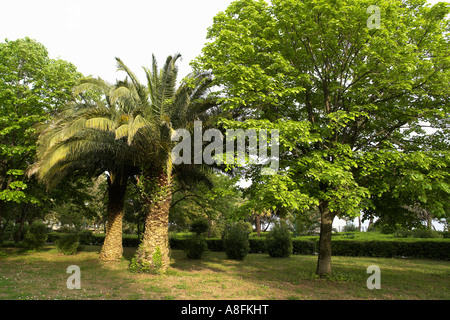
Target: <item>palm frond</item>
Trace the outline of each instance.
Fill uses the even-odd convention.
[[[148,91],[146,87],[140,83],[138,79],[134,73],[125,65],[121,59],[116,57],[117,65],[119,71],[124,71],[130,78],[133,84],[137,94],[140,100],[140,103],[145,104],[149,103],[148,102]]]
[[[115,128],[115,123],[111,119],[105,118],[101,117],[103,118],[93,118],[86,120],[85,126],[88,128],[96,129],[104,131],[113,131]]]
[[[129,126],[128,124],[123,124],[115,130],[115,136],[116,140],[118,140],[120,139],[128,136],[128,132]]]
[[[136,134],[139,130],[145,127],[151,126],[151,123],[144,118],[140,114],[133,119],[129,125],[128,130],[128,144],[131,145]]]
[[[132,98],[132,93],[129,88],[128,88],[124,86],[119,86],[119,87],[113,90],[112,91],[110,94],[110,98],[111,104],[115,104],[117,103],[119,99],[128,99]]]

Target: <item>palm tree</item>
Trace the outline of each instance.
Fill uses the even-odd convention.
[[[169,267],[169,247],[168,238],[169,212],[172,196],[173,166],[171,156],[171,151],[174,144],[171,140],[175,128],[192,128],[194,120],[206,118],[210,109],[215,105],[213,101],[200,100],[211,82],[209,75],[205,74],[191,76],[176,90],[177,71],[176,62],[181,56],[177,54],[167,58],[164,67],[159,71],[154,55],[151,70],[144,68],[147,80],[147,86],[142,85],[137,78],[121,60],[117,59],[119,70],[125,71],[131,82],[125,81],[122,88],[125,99],[135,111],[128,121],[116,130],[116,138],[127,138],[128,144],[138,150],[138,162],[142,172],[138,179],[138,185],[145,200],[145,232],[141,243],[137,251],[134,263],[139,270],[155,270],[163,272]],[[181,177],[207,177],[202,175],[199,166],[182,166],[177,169],[185,174]],[[129,94],[124,94],[127,89]]]
[[[38,160],[29,173],[35,174],[51,188],[65,175],[81,172],[93,175],[107,172],[109,201],[106,237],[100,256],[103,261],[119,260],[122,256],[122,224],[124,197],[127,181],[130,176],[136,176],[141,193],[145,200],[146,219],[144,237],[135,257],[138,265],[166,270],[169,264],[168,229],[168,216],[172,194],[172,171],[171,152],[173,144],[171,137],[175,128],[188,128],[193,121],[207,119],[215,102],[201,99],[211,80],[207,74],[191,75],[183,85],[176,89],[177,68],[175,64],[181,55],[177,54],[173,57],[169,56],[163,68],[159,70],[154,56],[151,70],[144,68],[146,74],[148,85],[144,86],[120,59],[116,58],[119,70],[125,71],[128,77],[112,86],[100,79],[86,79],[74,91],[82,99],[70,104],[67,108],[55,121],[46,125],[39,138]],[[179,166],[180,178],[203,180],[207,179],[198,166]],[[92,89],[103,93],[103,99],[85,99],[92,94]]]
[[[123,253],[122,240],[122,227],[124,200],[128,178],[139,171],[135,164],[135,152],[125,139],[116,139],[115,131],[129,116],[120,99],[120,89],[107,83],[100,79],[84,79],[75,90],[75,94],[80,98],[68,104],[61,114],[51,122],[42,125],[38,141],[37,162],[30,167],[29,175],[36,174],[39,180],[47,184],[48,188],[54,188],[62,178],[71,174],[86,174],[94,177],[106,172],[108,185],[108,198],[106,236],[99,258],[104,261],[114,261],[120,259]],[[89,94],[97,98],[86,99]],[[103,95],[103,99],[99,98],[99,93]],[[82,92],[87,92],[86,96]]]

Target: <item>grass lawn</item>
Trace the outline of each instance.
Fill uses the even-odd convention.
[[[314,275],[317,256],[292,256],[288,258],[272,258],[265,254],[249,254],[244,261],[227,260],[224,252],[208,252],[202,260],[191,260],[186,258],[183,251],[173,250],[171,267],[165,275],[131,274],[128,270],[128,264],[136,250],[132,248],[124,248],[124,258],[122,262],[105,264],[98,261],[99,246],[85,246],[82,251],[72,256],[63,256],[58,254],[54,246],[48,246],[42,251],[18,254],[16,249],[0,248],[0,299],[133,299],[198,300],[202,299],[227,300],[257,299],[259,300],[334,299],[420,299],[425,300],[450,299],[450,262],[426,260],[341,257],[333,257],[332,261],[334,273],[332,279],[317,279]],[[81,290],[67,290],[66,282],[69,275],[66,271],[69,265],[78,265],[81,270]],[[369,265],[378,265],[381,270],[381,290],[369,290],[365,284],[369,275],[366,271]]]

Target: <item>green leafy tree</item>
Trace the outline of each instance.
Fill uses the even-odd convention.
[[[210,183],[181,184],[177,181],[170,212],[170,221],[177,225],[182,230],[187,228],[191,222],[200,217],[206,217],[210,224],[210,229],[207,236],[220,236],[227,220],[237,220],[246,217],[238,210],[243,202],[242,193],[237,185],[238,179],[229,176],[219,172],[212,172],[208,174]]]
[[[0,225],[10,219],[6,216],[6,212],[22,212],[14,219],[22,225],[27,215],[22,213],[32,207],[43,205],[46,195],[38,185],[35,179],[28,179],[25,173],[28,165],[34,161],[36,150],[36,138],[34,134],[34,124],[40,121],[45,121],[68,101],[72,100],[71,89],[81,75],[73,64],[60,59],[50,59],[46,48],[41,44],[29,38],[14,40],[6,40],[0,44]],[[11,207],[21,206],[25,210],[16,210]]]
[[[302,211],[317,207],[321,215],[321,220],[317,274],[321,276],[331,273],[331,240],[332,224],[335,216],[354,217],[359,215],[361,210],[373,207],[372,197],[404,189],[416,189],[411,193],[418,201],[436,204],[436,215],[443,215],[441,200],[431,195],[425,199],[422,190],[431,189],[448,196],[448,149],[441,148],[437,137],[444,137],[448,142],[448,130],[445,125],[449,112],[449,72],[448,4],[440,3],[430,7],[424,0],[396,1],[388,0],[376,1],[381,13],[380,28],[371,28],[367,11],[372,2],[364,0],[352,1],[307,0],[303,1],[273,0],[270,5],[262,0],[240,0],[232,3],[225,11],[218,14],[208,32],[209,43],[203,48],[202,55],[192,64],[196,69],[212,71],[217,89],[214,93],[224,107],[238,115],[234,120],[224,120],[224,124],[230,128],[280,130],[279,170],[276,175],[262,176],[258,167],[251,169],[249,176],[259,189],[263,198],[267,197],[273,205]],[[432,137],[436,147],[433,151],[422,147],[419,138],[410,139],[416,134],[429,142]],[[390,185],[389,175],[394,167],[403,180],[400,184]],[[435,133],[431,135],[423,129],[424,125],[431,126]],[[407,148],[406,144],[417,146]]]

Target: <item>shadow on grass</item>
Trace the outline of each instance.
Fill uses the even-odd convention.
[[[450,299],[449,293],[445,290],[450,286],[449,262],[438,261],[340,257],[333,258],[333,269],[336,276],[330,279],[318,279],[313,276],[317,261],[317,256],[292,256],[288,258],[273,258],[265,254],[250,254],[242,261],[229,260],[224,252],[207,252],[202,260],[188,259],[182,250],[171,250],[171,263],[168,276],[142,275],[135,276],[129,272],[128,265],[135,254],[136,248],[125,247],[122,262],[107,264],[101,263],[97,258],[102,246],[85,246],[81,252],[71,256],[65,256],[58,254],[54,246],[47,246],[41,251],[20,253],[20,248],[0,248],[7,255],[0,258],[1,264],[0,277],[10,278],[20,271],[20,282],[9,285],[4,292],[11,290],[11,296],[14,300],[13,294],[19,295],[19,291],[37,292],[39,286],[53,297],[58,294],[61,299],[84,298],[102,299],[109,298],[158,298],[158,292],[148,292],[150,288],[147,280],[152,280],[167,291],[171,290],[174,279],[181,280],[192,275],[220,286],[224,283],[230,287],[237,281],[247,286],[246,290],[266,290],[262,285],[270,284],[270,288],[277,287],[278,297],[313,297],[319,299],[399,299]],[[65,286],[68,275],[65,270],[71,264],[80,266],[82,274],[82,286],[85,292],[68,291]],[[366,268],[372,264],[378,264],[381,269],[382,290],[368,290],[366,286]],[[36,289],[27,285],[26,281],[36,282]],[[50,293],[54,289],[57,293]]]

